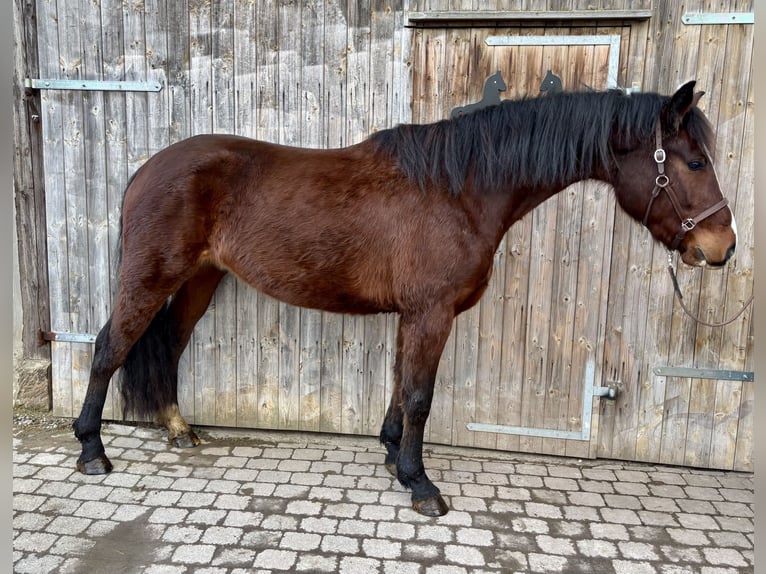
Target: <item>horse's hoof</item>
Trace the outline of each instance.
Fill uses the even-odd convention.
[[[449,509],[446,503],[440,495],[435,495],[437,496],[419,500],[412,500],[412,508],[420,514],[431,517],[436,517],[445,515]]]
[[[197,436],[192,430],[177,436],[170,439],[171,444],[175,447],[180,448],[192,448],[198,446],[201,442]]]
[[[395,478],[397,477],[397,470],[396,463],[394,462],[385,462],[385,467],[390,474]]]
[[[97,457],[88,461],[77,460],[76,469],[80,472],[87,475],[97,475],[109,473],[113,468],[111,463],[107,457],[103,453]]]

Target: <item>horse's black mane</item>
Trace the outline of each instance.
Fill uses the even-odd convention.
[[[388,153],[406,176],[423,188],[430,182],[447,183],[452,194],[460,193],[469,181],[478,189],[502,189],[509,180],[523,186],[566,184],[592,172],[595,167],[609,168],[612,164],[615,135],[623,142],[646,141],[653,137],[656,121],[669,97],[650,93],[628,95],[618,89],[602,92],[564,92],[541,97],[510,100],[458,118],[429,124],[405,124],[373,134],[370,139],[378,151]],[[692,138],[713,150],[713,136],[711,126],[700,111],[695,108],[686,117],[684,126]]]

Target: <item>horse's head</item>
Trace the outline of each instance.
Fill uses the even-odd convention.
[[[664,104],[652,139],[624,153],[617,153],[619,168],[615,183],[615,189],[618,201],[627,213],[644,224],[656,239],[672,250],[677,250],[686,264],[694,266],[722,266],[733,255],[737,238],[733,214],[721,192],[709,149],[712,145],[712,132],[706,119],[696,105],[704,92],[694,92],[695,81],[684,85]]]
[[[549,69],[546,74],[541,83],[539,90],[542,93],[558,93],[563,91],[563,85],[561,79],[557,76]]]
[[[489,77],[487,79],[485,83],[485,91],[487,88],[491,88],[499,92],[507,90],[507,86],[505,82],[502,77],[502,73],[499,69],[498,71]]]

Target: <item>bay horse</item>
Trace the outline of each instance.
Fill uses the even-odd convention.
[[[512,223],[573,182],[590,178],[610,183],[620,208],[647,227],[652,236],[691,266],[722,266],[735,252],[736,230],[733,214],[723,197],[712,164],[713,132],[697,103],[702,94],[691,81],[669,96],[651,93],[569,92],[509,101],[458,117],[422,125],[402,125],[377,132],[359,144],[339,149],[318,150],[289,147],[230,135],[200,135],[176,143],[158,152],[139,168],[127,186],[122,207],[119,287],[110,318],[97,336],[88,386],[80,414],[72,426],[82,448],[76,469],[90,475],[112,470],[101,439],[102,412],[111,376],[122,365],[121,389],[126,411],[153,417],[167,428],[169,443],[179,447],[196,446],[200,441],[180,414],[177,399],[178,362],[195,325],[205,311],[222,277],[228,272],[270,296],[293,305],[341,313],[399,313],[392,397],[379,436],[386,450],[385,465],[411,493],[413,509],[427,516],[441,516],[449,509],[424,469],[422,457],[424,426],[429,415],[438,363],[455,316],[477,304],[489,281],[495,250]]]

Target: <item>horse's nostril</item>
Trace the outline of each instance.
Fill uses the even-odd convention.
[[[727,261],[734,255],[736,244],[732,244],[732,246],[728,249],[725,257],[725,261]]]

